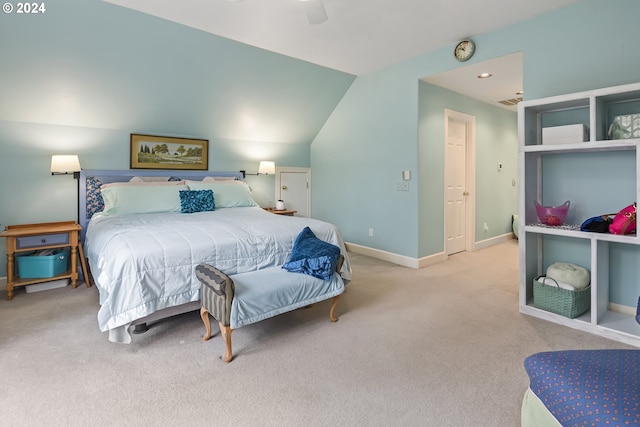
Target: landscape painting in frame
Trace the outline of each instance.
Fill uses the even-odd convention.
[[[208,140],[202,139],[193,139],[135,134],[131,134],[131,148],[130,165],[131,169],[167,169],[190,170],[208,170]]]

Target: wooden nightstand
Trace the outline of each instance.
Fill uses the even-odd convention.
[[[293,216],[298,211],[294,210],[286,210],[288,209],[282,210],[277,210],[273,208],[263,208],[267,211],[278,215]]]
[[[82,247],[78,240],[78,234],[82,227],[74,221],[17,225],[7,226],[0,236],[6,238],[7,272],[7,299],[12,300],[14,287],[68,278],[69,278],[74,289],[77,285],[78,275],[77,267],[78,255],[80,256],[81,266],[87,288],[91,286],[87,272],[86,263]],[[61,274],[48,278],[23,279],[15,277],[15,253],[44,249],[60,248],[69,247],[71,252],[70,257],[70,268]]]

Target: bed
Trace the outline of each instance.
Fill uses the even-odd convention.
[[[79,213],[85,252],[92,280],[100,293],[100,307],[97,318],[100,330],[108,333],[111,342],[130,343],[133,326],[150,323],[166,317],[200,308],[200,284],[193,271],[199,263],[211,264],[228,274],[237,274],[281,265],[287,262],[296,238],[305,227],[310,227],[318,238],[338,246],[345,259],[340,273],[345,283],[351,279],[351,268],[345,246],[339,231],[333,224],[310,218],[280,216],[268,212],[256,204],[240,173],[195,172],[147,170],[117,171],[83,170],[80,176],[80,196]]]

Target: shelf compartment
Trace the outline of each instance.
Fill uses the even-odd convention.
[[[595,327],[595,331],[600,335],[611,338],[613,333],[616,339],[631,345],[640,346],[640,326],[633,316],[631,316],[609,310],[604,313]]]

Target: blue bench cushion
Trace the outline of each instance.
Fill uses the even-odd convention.
[[[230,327],[234,329],[253,323],[314,303],[339,295],[344,291],[344,283],[339,274],[334,272],[330,280],[322,280],[309,275],[289,272],[280,267],[274,267],[265,269],[233,275],[232,279],[235,285],[235,295],[232,303]]]
[[[640,425],[640,350],[575,350],[571,351],[542,352],[526,357],[524,364],[525,369],[530,379],[530,388],[537,395],[547,408],[563,426],[622,425]]]

